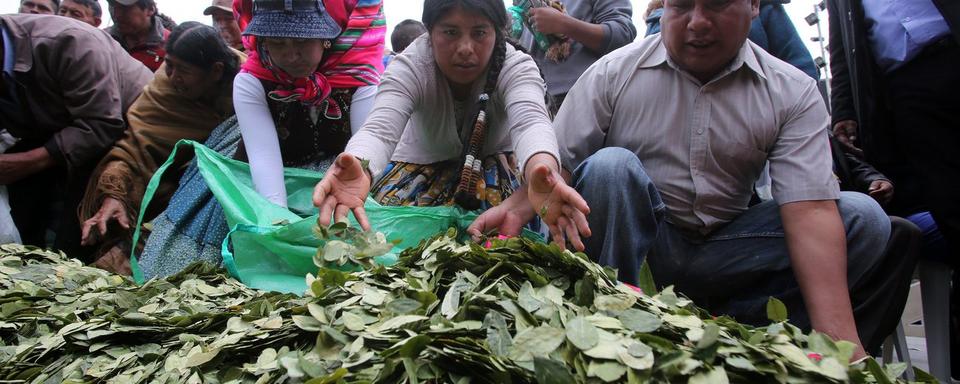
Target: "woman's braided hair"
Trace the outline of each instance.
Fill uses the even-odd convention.
[[[461,169],[459,181],[454,196],[454,201],[460,206],[469,210],[479,209],[481,204],[477,191],[477,185],[483,176],[482,161],[480,157],[486,137],[487,129],[487,112],[491,97],[496,90],[496,86],[506,57],[506,48],[507,40],[505,31],[508,21],[506,10],[502,1],[498,0],[426,0],[422,19],[429,32],[437,21],[450,10],[459,7],[465,10],[478,13],[490,19],[494,26],[496,39],[488,70],[485,86],[477,101],[478,106],[469,140],[464,152],[464,162]]]
[[[189,21],[175,27],[166,42],[165,49],[168,54],[206,71],[210,71],[217,62],[223,63],[224,68],[220,82],[220,86],[226,86],[232,83],[240,68],[240,60],[228,46],[215,28],[198,22]]]

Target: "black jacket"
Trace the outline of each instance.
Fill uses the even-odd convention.
[[[831,135],[830,142],[835,174],[840,182],[841,190],[848,191],[853,191],[868,194],[870,185],[875,181],[880,180],[885,180],[889,181],[891,180],[861,158],[854,154],[845,150],[843,146]]]
[[[891,125],[892,119],[887,106],[882,75],[877,69],[868,39],[863,7],[861,0],[827,0],[829,20],[829,46],[831,78],[831,104],[834,123],[845,120],[853,120],[859,122],[858,145],[864,150],[867,161],[883,170],[887,166],[899,163]],[[933,0],[951,29],[954,38],[960,44],[960,0]]]
[[[926,208],[919,205],[922,190],[917,182],[915,172],[911,172],[903,155],[899,153],[892,125],[893,120],[886,97],[883,74],[877,69],[868,39],[863,7],[861,0],[827,0],[830,29],[831,95],[832,119],[834,123],[845,120],[858,121],[859,129],[857,143],[865,152],[866,162],[874,166],[894,181],[897,189],[893,203],[886,209],[896,214],[912,213]],[[960,0],[933,0],[950,28],[954,39],[960,44]]]

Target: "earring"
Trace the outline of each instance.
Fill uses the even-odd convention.
[[[325,40],[323,44],[324,49],[328,49],[331,48],[332,44],[329,40]]]

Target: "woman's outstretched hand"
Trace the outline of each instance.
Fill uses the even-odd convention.
[[[320,208],[318,224],[329,227],[332,215],[335,222],[345,221],[349,211],[353,211],[355,218],[363,230],[370,230],[370,225],[364,209],[364,203],[371,187],[371,178],[363,168],[359,159],[347,153],[342,153],[337,158],[335,162],[315,188],[313,196],[313,204]]]
[[[522,187],[500,204],[485,211],[472,222],[467,231],[475,242],[481,242],[485,235],[489,232],[494,230],[501,235],[511,237],[519,236],[522,232],[523,226],[536,217],[536,212],[532,210],[526,196],[526,188]]]
[[[585,247],[581,237],[589,237],[591,233],[586,216],[590,211],[586,202],[575,189],[567,185],[557,171],[552,169],[546,164],[541,163],[535,165],[531,170],[527,181],[529,202],[534,210],[539,214],[548,227],[554,242],[564,248],[568,239],[577,251],[583,251]]]

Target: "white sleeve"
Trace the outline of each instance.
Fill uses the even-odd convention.
[[[376,86],[363,86],[357,88],[353,95],[350,110],[350,116],[351,134],[356,134],[363,125],[373,107],[374,102],[378,87]]]
[[[287,207],[287,196],[284,181],[283,167],[276,127],[268,106],[263,86],[257,78],[247,73],[240,73],[235,78],[233,92],[233,101],[240,129],[250,166],[253,183],[257,192],[271,202],[281,206]]]

